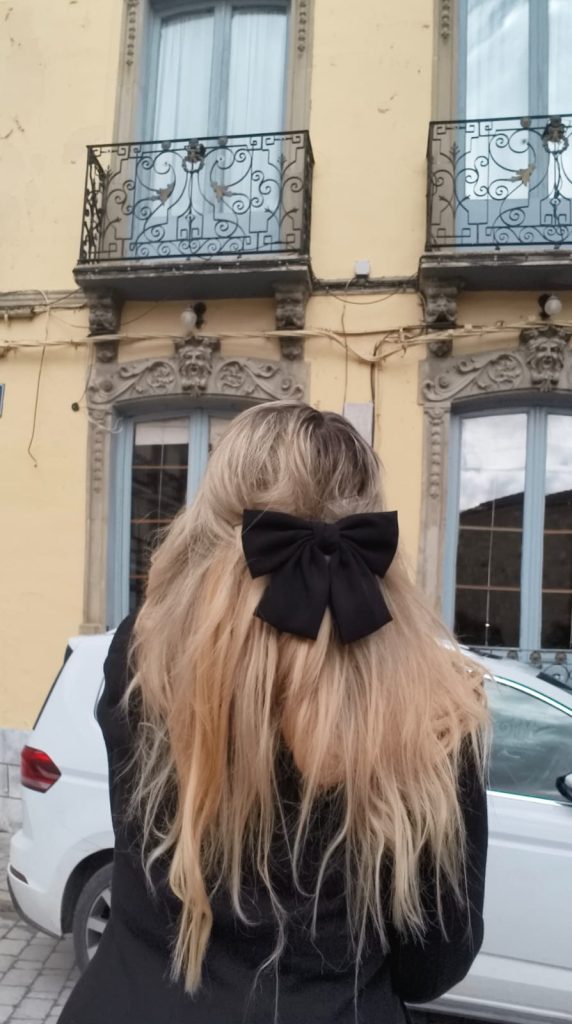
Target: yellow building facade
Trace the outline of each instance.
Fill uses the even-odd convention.
[[[572,310],[570,92],[558,45],[572,29],[561,5],[523,0],[412,0],[400,5],[384,0],[211,0],[50,0],[49,12],[32,0],[2,0],[1,23],[0,200],[4,243],[0,257],[0,388],[2,686],[0,707],[2,786],[11,801],[17,748],[40,708],[70,635],[112,628],[142,596],[147,555],[157,530],[193,495],[212,445],[229,416],[253,402],[292,396],[347,414],[374,445],[385,466],[388,505],[399,508],[403,551],[428,594],[468,644],[498,648],[566,676],[569,662],[572,579],[572,360],[567,323]]]

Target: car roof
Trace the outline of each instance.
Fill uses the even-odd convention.
[[[467,654],[481,665],[489,675],[493,675],[497,678],[523,685],[555,700],[567,707],[572,709],[572,689],[556,681],[552,681],[540,670],[530,665],[512,658],[498,656],[494,654],[487,654],[464,648]]]
[[[93,646],[94,649],[100,648],[103,650],[108,647],[115,632],[115,628],[102,633],[86,634],[81,634],[70,637],[67,642],[70,649],[74,651],[81,647],[85,647]]]

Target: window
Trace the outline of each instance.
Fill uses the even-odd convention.
[[[509,648],[527,655],[536,650],[569,650],[572,646],[572,457],[572,413],[537,407],[524,411],[452,417],[448,537],[445,573],[446,585],[444,608],[460,640],[472,646]]]
[[[459,93],[459,117],[464,119],[514,117],[518,115],[543,115],[566,114],[572,112],[572,83],[568,66],[568,56],[572,47],[572,6],[568,0],[460,0]]]
[[[272,133],[283,131],[288,24],[288,8],[286,0],[213,0],[209,3],[171,3],[158,0],[153,4],[154,16],[151,23],[149,45],[150,61],[144,119],[146,136],[155,140],[222,136],[264,132]]]
[[[525,689],[498,681],[492,681],[486,684],[493,724],[493,737],[490,766],[489,788],[501,792],[554,800],[560,799],[555,783],[557,778],[572,770],[572,718],[562,707],[535,695]]]
[[[230,416],[223,413],[211,414],[198,408],[189,415],[175,418],[160,418],[152,420],[124,421],[119,432],[116,456],[117,473],[115,526],[110,547],[110,621],[115,625],[127,613],[136,609],[143,600],[151,552],[181,507],[193,500],[205,469],[209,453],[226,429]]]

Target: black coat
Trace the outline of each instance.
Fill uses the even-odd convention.
[[[156,895],[150,893],[141,867],[136,829],[125,821],[122,811],[125,783],[119,770],[130,749],[131,732],[117,706],[127,682],[127,646],[133,620],[125,620],[116,632],[105,665],[105,687],[97,710],[109,757],[111,804],[116,840],[113,872],[111,917],[96,954],[76,986],[60,1018],[59,1024],[357,1024],[400,1024],[407,1019],[402,1001],[420,1002],[434,999],[464,978],[481,945],[483,933],[482,911],[487,839],[486,795],[469,770],[460,785],[469,845],[469,911],[460,909],[452,894],[445,894],[444,909],[447,940],[430,908],[434,905],[434,889],[429,878],[424,886],[431,920],[422,943],[391,934],[388,956],[372,941],[358,973],[357,1018],[354,1001],[355,967],[349,954],[345,905],[340,874],[333,870],[321,891],[316,940],[310,939],[308,907],[280,869],[280,854],[278,849],[276,883],[289,916],[288,939],[276,973],[271,967],[257,976],[258,968],[275,948],[276,929],[267,898],[254,881],[244,890],[253,923],[247,926],[237,921],[228,898],[222,892],[212,900],[214,923],[204,965],[204,982],[194,998],[184,993],[182,984],[169,981],[169,944],[175,936],[179,903],[168,887],[164,865],[156,869]],[[279,768],[282,801],[295,807],[298,789],[297,772],[288,753],[284,751]],[[308,858],[308,881],[319,858],[320,836],[325,827],[323,816],[316,829],[314,856],[311,843]]]

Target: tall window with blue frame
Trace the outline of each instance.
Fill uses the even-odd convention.
[[[131,418],[123,420],[116,434],[114,505],[110,543],[108,602],[108,618],[110,626],[117,624],[123,616],[139,607],[144,598],[151,554],[181,508],[192,502],[200,484],[210,453],[226,429],[232,414],[224,410],[211,411],[198,408],[186,414],[174,416],[167,414],[149,419]]]
[[[572,645],[572,409],[554,406],[536,407],[498,411],[491,414],[480,412],[454,415],[452,419],[447,556],[444,603],[447,616],[461,642],[477,647],[508,650],[540,664],[544,652],[568,652]]]

